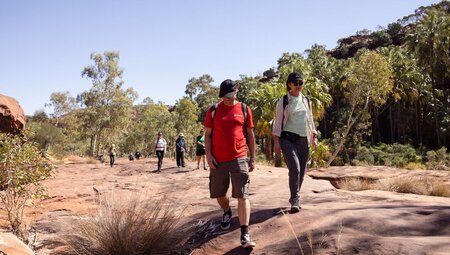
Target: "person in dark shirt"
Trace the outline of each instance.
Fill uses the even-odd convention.
[[[184,154],[186,150],[186,145],[183,133],[180,133],[177,140],[176,141],[176,158],[177,166],[180,167],[185,167]]]

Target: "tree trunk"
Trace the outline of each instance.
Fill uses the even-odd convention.
[[[329,167],[336,157],[342,148],[344,144],[350,130],[354,123],[354,122],[351,121],[353,116],[354,108],[352,108],[347,121],[347,127],[344,132],[341,138],[338,146],[335,151],[330,158],[327,163],[326,167]]]
[[[330,158],[327,163],[326,167],[329,167],[336,157],[342,148],[346,140],[346,138],[348,134],[351,127],[352,126],[347,126],[347,128],[344,132],[344,133],[341,138],[338,146],[335,151]]]
[[[421,143],[419,133],[419,119],[418,102],[414,102],[415,114],[415,132],[416,142],[418,143],[419,147],[421,147]]]
[[[90,156],[92,156],[93,158],[94,154],[94,153],[96,149],[97,138],[97,134],[95,134],[91,137],[90,152]]]
[[[390,129],[391,143],[394,143],[394,127],[392,111],[392,105],[390,102],[389,109],[389,117]]]
[[[271,136],[269,135],[265,135],[264,140],[264,147],[266,160],[270,161],[271,159],[272,161],[272,146],[273,148],[271,141]]]
[[[435,127],[437,142],[438,148],[441,148],[442,146],[440,136],[440,127],[438,117],[437,100],[437,96],[435,86],[435,79],[433,74],[432,76],[432,85],[433,103],[434,115],[435,123]]]
[[[401,142],[399,143],[404,143],[404,136],[402,136],[401,128],[402,122],[401,120],[400,122],[400,111],[401,107],[400,103],[397,103],[396,112],[396,117],[397,123],[396,121],[397,135],[397,141]]]

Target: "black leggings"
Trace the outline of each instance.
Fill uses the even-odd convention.
[[[158,171],[160,171],[162,166],[162,162],[164,157],[164,151],[156,151],[156,154],[158,158]]]
[[[112,167],[115,161],[115,156],[114,155],[110,155],[110,166]]]
[[[185,167],[184,155],[184,151],[176,151],[176,158],[177,166],[180,167],[180,166]]]

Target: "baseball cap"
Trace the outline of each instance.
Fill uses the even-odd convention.
[[[226,79],[220,84],[219,97],[231,97],[236,93],[239,86],[236,83],[229,79]]]
[[[294,83],[301,80],[301,81],[303,80],[301,76],[298,72],[293,72],[289,74],[288,78],[286,83]]]

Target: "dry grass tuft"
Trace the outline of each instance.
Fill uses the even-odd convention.
[[[398,178],[383,179],[376,183],[373,188],[377,189],[397,192],[400,193],[409,193],[421,195],[441,196],[446,197],[450,197],[450,189],[449,185],[435,178],[425,177],[396,177]]]
[[[409,170],[426,170],[426,166],[425,165],[421,163],[410,162],[406,164],[405,168]]]
[[[359,178],[346,178],[338,181],[337,184],[340,189],[342,189],[352,191],[356,191],[367,190],[372,188],[372,186],[371,182],[365,179]]]
[[[178,224],[183,210],[179,208],[172,203],[168,203],[165,198],[154,199],[154,198],[145,200],[140,198],[134,194],[124,199],[101,199],[100,206],[96,215],[89,217],[79,219],[75,225],[70,227],[69,234],[64,238],[68,244],[76,254],[104,255],[117,254],[144,254],[167,253],[176,252],[179,247],[188,230],[180,228]]]
[[[395,178],[383,179],[373,182],[360,178],[346,178],[342,180],[337,181],[337,188],[352,191],[370,190],[369,189],[390,191],[400,193],[409,193],[421,195],[438,196],[446,197],[450,197],[450,187],[447,183],[443,182],[438,179],[429,177],[397,177]]]

